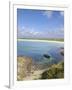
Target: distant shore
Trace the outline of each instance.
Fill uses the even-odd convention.
[[[44,40],[32,39],[17,39],[17,41],[27,41],[38,42],[50,42],[54,43],[52,42],[57,43],[64,43],[64,41],[60,41],[50,40]]]

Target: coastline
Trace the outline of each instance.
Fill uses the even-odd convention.
[[[53,72],[54,74],[56,71],[57,70],[58,70],[57,73],[57,76],[59,77],[55,77],[57,78],[63,78],[64,74],[65,73],[60,71],[63,71],[63,68],[60,67],[63,66],[59,64],[61,63],[56,64],[52,64],[51,66],[46,65],[48,66],[44,65],[47,67],[42,68],[41,65],[39,65],[35,66],[35,64],[33,64],[33,60],[32,57],[24,56],[17,56],[17,80],[19,81],[28,80],[32,80],[47,79],[52,79],[53,78],[54,80],[55,76],[54,78]],[[46,42],[55,43],[64,44],[64,42],[60,41],[46,40],[38,40],[34,39],[36,40],[32,39],[17,39],[17,41],[24,41],[29,42],[27,41],[36,42]],[[64,50],[63,52],[64,48],[62,47],[60,52],[62,56],[63,55],[64,57]],[[47,72],[49,72],[52,71],[52,73],[47,74],[49,73]],[[37,67],[37,66],[38,66],[38,70]],[[49,77],[47,76],[50,75]],[[56,76],[56,73],[55,75]]]
[[[17,39],[17,41],[27,41],[38,42],[46,42],[57,43],[65,43],[63,41],[59,41],[47,40],[38,40],[34,39],[36,40],[30,39]]]
[[[44,69],[33,70],[32,66],[33,68],[32,59],[32,58],[24,56],[21,56],[17,57],[17,79],[18,81],[29,80],[33,80],[46,79],[55,79],[55,78],[56,75],[59,77],[56,77],[57,79],[60,78],[64,78],[64,64],[63,66],[64,62],[65,61],[61,61],[56,64],[51,65],[51,66]],[[57,73],[58,74],[56,74],[56,73]]]

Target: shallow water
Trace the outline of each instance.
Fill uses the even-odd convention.
[[[33,61],[39,64],[45,64],[50,63],[48,64],[56,63],[62,60],[64,60],[64,58],[60,53],[60,49],[65,46],[64,45],[63,43],[49,42],[39,42],[25,41],[17,41],[17,56],[25,56],[32,57]],[[50,58],[49,59],[44,57],[43,55],[46,54],[50,56]]]

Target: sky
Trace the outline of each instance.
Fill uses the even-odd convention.
[[[17,12],[17,37],[20,38],[63,38],[64,36],[64,12],[62,11],[46,10],[40,10],[26,9],[19,9],[18,7]]]

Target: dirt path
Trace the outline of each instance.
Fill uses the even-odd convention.
[[[41,75],[46,69],[42,70],[37,70],[32,73],[28,76],[23,79],[24,80],[36,80],[42,77],[41,76]]]

